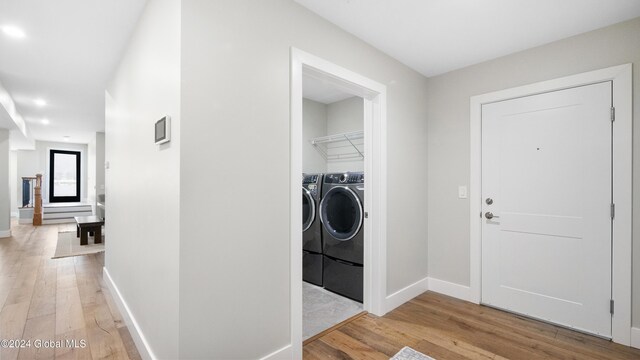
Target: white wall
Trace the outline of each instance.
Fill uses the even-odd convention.
[[[16,192],[17,206],[22,207],[22,177],[34,177],[37,173],[45,175],[45,164],[41,164],[43,157],[35,150],[17,150],[16,175],[15,179],[16,185]],[[43,202],[45,200],[43,195]]]
[[[104,194],[105,190],[105,132],[97,132],[95,137],[96,155],[95,162],[96,160],[95,182],[96,180],[96,195]]]
[[[49,172],[50,162],[50,150],[68,150],[81,152],[81,194],[80,198],[82,202],[87,201],[88,191],[88,148],[87,144],[62,143],[52,142],[36,141],[36,151],[39,155],[40,159],[40,163],[45,165],[45,171],[43,179],[43,203],[48,203],[50,190],[49,187],[50,176]]]
[[[327,169],[327,162],[321,154],[310,142],[311,139],[327,135],[327,105],[308,99],[303,99],[303,144],[302,148],[303,152],[303,173],[325,173]]]
[[[106,160],[110,166],[105,175],[108,218],[105,225],[108,238],[106,245],[105,266],[145,337],[153,353],[160,359],[178,359],[178,310],[179,288],[178,284],[180,241],[179,227],[180,215],[180,146],[181,142],[180,83],[180,43],[181,3],[177,0],[151,0],[147,4],[107,90],[105,101]],[[172,141],[160,146],[154,145],[154,123],[166,114],[172,117]],[[212,261],[216,254],[209,254],[208,262]],[[216,307],[215,303],[209,303],[208,307]],[[206,326],[216,326],[214,321]],[[207,207],[197,206],[202,211]],[[203,346],[208,346],[209,337]],[[187,237],[183,241],[193,241]]]
[[[289,190],[290,78],[290,47],[294,46],[387,85],[388,105],[388,174],[411,174],[413,179],[426,179],[426,162],[414,160],[426,157],[426,78],[290,0],[230,0],[206,1],[184,0],[182,4],[182,114],[180,248],[180,358],[259,358],[290,344],[289,243]],[[426,186],[396,186],[390,181],[388,200],[387,295],[427,277]]]
[[[17,151],[10,151],[9,156],[9,177],[10,197],[10,201],[11,217],[18,217],[18,204],[17,193],[19,186],[21,189],[21,184],[22,183],[18,184],[17,177]]]
[[[68,150],[81,152],[81,201],[86,201],[88,194],[88,144],[61,143],[55,142],[35,141],[35,150],[18,150],[17,163],[17,194],[18,206],[22,205],[22,177],[32,177],[39,173],[43,175],[43,186],[42,191],[43,203],[49,203],[49,168],[50,150],[54,149],[59,150]]]
[[[469,285],[470,268],[469,263],[469,201],[457,199],[457,186],[469,184],[469,100],[470,96],[626,63],[634,63],[634,143],[640,139],[640,87],[640,43],[637,38],[640,33],[640,17],[636,19],[507,56],[429,79],[429,94],[425,97],[429,111],[428,119],[429,169],[428,185],[429,261],[429,276],[463,285]],[[635,266],[633,280],[633,326],[640,326],[640,266]],[[633,201],[634,233],[640,232],[640,196],[636,191]],[[640,182],[640,146],[634,146],[634,183],[637,187]],[[640,239],[636,237],[633,248],[633,264],[640,264]]]
[[[11,201],[9,181],[10,171],[10,167],[9,154],[10,150],[9,139],[9,130],[5,129],[0,129],[0,175],[0,200],[0,237],[6,237],[10,235]]]
[[[105,134],[102,132],[96,132],[92,138],[88,145],[88,192],[87,199],[94,207],[94,211],[97,199],[97,195],[104,194],[105,180],[105,170],[104,166],[105,156]]]
[[[88,144],[87,159],[87,183],[87,201],[91,204],[95,214],[96,188],[96,143],[94,135]]]
[[[327,106],[327,134],[330,135],[349,132],[360,131],[364,130],[364,106],[363,99],[359,97],[352,97],[347,99],[329,104]],[[327,172],[364,171],[364,159],[354,160],[333,160],[328,162],[327,167]],[[363,139],[353,141],[360,151],[364,151]],[[348,152],[354,151],[346,141],[333,144],[341,147],[348,146]],[[332,148],[339,153],[345,153],[344,148],[340,149]]]

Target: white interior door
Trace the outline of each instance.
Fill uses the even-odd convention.
[[[482,303],[606,337],[611,337],[611,256],[612,224],[611,213],[612,191],[612,124],[610,118],[612,99],[611,81],[489,104],[482,105]]]

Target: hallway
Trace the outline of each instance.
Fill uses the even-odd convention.
[[[12,223],[13,236],[0,241],[0,339],[22,339],[31,343],[13,344],[24,346],[20,348],[2,346],[0,356],[3,360],[22,359],[140,359],[130,334],[102,280],[103,254],[67,258],[52,260],[56,245],[58,231],[73,231],[73,225],[64,224],[37,227]],[[75,340],[75,347],[70,347],[66,340]]]

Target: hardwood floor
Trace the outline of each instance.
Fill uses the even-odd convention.
[[[0,339],[14,339],[31,340],[31,346],[20,348],[0,347],[0,359],[141,359],[131,337],[102,279],[103,258],[100,254],[52,260],[59,229],[74,230],[67,225],[48,225],[37,227],[13,223],[13,237],[0,240]],[[434,293],[427,292],[382,317],[365,315],[304,345],[304,359],[388,359],[406,345],[439,360],[451,359],[640,359],[640,351],[601,339]],[[61,340],[77,340],[78,347],[35,347],[35,340],[48,341],[50,346]]]
[[[303,357],[308,360],[323,359],[388,359],[406,345],[438,360],[452,359],[640,359],[640,351],[605,340],[486,307],[473,304],[431,292],[427,292],[382,317],[367,314],[303,346]]]
[[[103,254],[56,259],[50,259],[54,253],[59,229],[75,231],[75,227],[67,225],[47,225],[36,227],[29,225],[18,225],[15,221],[12,225],[13,237],[0,240],[0,339],[24,340],[23,348],[0,346],[0,360],[19,359],[140,359],[130,334],[124,323],[102,278]],[[76,348],[68,345],[65,340],[76,341]]]

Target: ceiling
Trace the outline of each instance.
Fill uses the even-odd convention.
[[[26,36],[22,39],[9,38],[0,31],[0,83],[12,97],[17,111],[24,119],[33,138],[40,140],[61,141],[68,135],[70,142],[87,143],[96,131],[104,131],[104,90],[147,0],[0,0],[0,26],[13,25],[23,30]],[[345,0],[294,0],[426,76],[432,76],[640,16],[640,0]],[[305,96],[327,103],[340,100],[349,94],[332,93],[325,84],[305,82]],[[46,101],[46,106],[38,106],[34,100],[40,98]],[[44,118],[49,124],[42,124]]]
[[[303,77],[303,97],[324,104],[329,104],[349,98],[353,97],[354,95],[341,90],[331,82],[312,76],[305,75]]]
[[[541,45],[640,16],[640,0],[374,0],[294,0],[340,27],[426,76],[430,77],[509,54]]]
[[[95,132],[104,130],[104,89],[121,56],[125,46],[147,0],[0,0],[0,27],[10,25],[22,29],[26,36],[21,39],[11,38],[0,32],[0,82],[14,100],[17,112],[24,118],[32,136],[37,140],[62,141],[64,136],[69,136],[69,142],[87,143]],[[46,106],[38,106],[34,99],[46,100]],[[49,125],[42,124],[43,119],[48,119]]]

